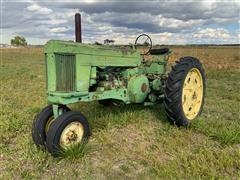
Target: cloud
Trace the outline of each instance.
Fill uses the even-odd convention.
[[[205,28],[207,29],[202,29],[194,33],[193,34],[192,36],[194,40],[194,42],[199,43],[204,43],[221,44],[227,44],[225,43],[235,44],[240,43],[240,39],[238,33],[234,32],[231,33],[231,32],[223,28]]]
[[[44,7],[41,6],[35,3],[33,4],[32,4],[26,8],[26,9],[35,13],[42,14],[49,14],[53,12],[52,9],[51,9]]]
[[[136,3],[136,1],[122,1],[116,0],[106,1],[94,0],[78,1],[70,0],[60,1],[54,0],[50,1],[22,0],[16,1],[3,1],[2,10],[3,8],[3,17],[0,25],[0,29],[4,29],[5,39],[10,39],[15,33],[26,36],[27,39],[35,39],[34,43],[38,43],[37,39],[51,39],[74,40],[74,15],[76,11],[80,11],[82,16],[82,20],[83,42],[89,42],[102,41],[107,38],[113,39],[118,43],[126,43],[133,42],[137,36],[142,33],[149,33],[155,44],[216,43],[232,43],[238,41],[240,5],[239,1],[231,1],[209,0],[195,1],[191,0],[185,1],[180,1],[176,0],[172,1],[159,0],[151,1],[141,1],[141,3]]]
[[[213,29],[211,28],[205,28],[207,29],[203,29],[193,34],[193,37],[196,38],[203,38],[218,39],[216,38],[225,39],[229,39],[231,37],[230,33],[226,30],[222,28]]]
[[[240,4],[239,1],[231,1],[233,0],[226,1],[216,0],[218,1],[208,0],[198,0],[200,1],[192,0],[182,1],[178,0],[170,1],[162,1],[164,0],[156,1],[141,1],[141,3],[136,3],[136,1],[117,1],[114,0],[110,1],[97,1],[91,4],[78,2],[74,1],[66,2],[68,1],[55,5],[62,8],[77,9],[85,12],[89,14],[109,12],[114,12],[123,14],[136,13],[142,12],[143,13],[147,13],[153,15],[158,15],[160,14],[166,17],[176,18],[181,20],[198,19],[207,19],[217,17],[229,18],[230,17],[238,17]]]
[[[188,31],[193,30],[194,26],[198,26],[203,24],[207,21],[205,20],[200,19],[194,20],[187,20],[185,21],[174,18],[167,18],[161,15],[153,15],[146,13],[134,13],[124,14],[113,12],[103,12],[105,13],[96,14],[96,13],[91,15],[91,20],[95,22],[107,23],[108,24],[115,27],[123,27],[140,29],[145,32],[159,33],[162,32],[173,32],[171,33],[183,31],[184,32]]]
[[[54,28],[50,29],[50,32],[57,33],[63,33],[69,30],[69,28],[65,27],[56,27],[58,28]]]

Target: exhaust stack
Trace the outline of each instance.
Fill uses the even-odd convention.
[[[82,38],[81,23],[81,17],[80,13],[76,13],[75,16],[75,32],[76,42],[82,43]]]

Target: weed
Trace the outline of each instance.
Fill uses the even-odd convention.
[[[64,150],[60,150],[60,154],[59,158],[61,159],[64,158],[68,158],[70,160],[74,160],[83,158],[88,152],[90,149],[90,145],[87,144],[87,141],[83,141],[82,143],[76,146],[73,146],[68,148]]]

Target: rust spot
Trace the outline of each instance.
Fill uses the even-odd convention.
[[[141,87],[141,91],[144,93],[145,91],[146,93],[147,87],[146,83],[143,83]]]

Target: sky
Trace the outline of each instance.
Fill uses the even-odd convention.
[[[142,0],[137,1],[102,0],[33,0],[0,0],[0,13],[1,17],[0,28],[0,43],[10,44],[10,39],[17,35],[24,36],[29,44],[45,44],[49,39],[70,40],[75,40],[74,29],[74,14],[80,11],[82,18],[82,23],[83,43],[103,42],[106,38],[115,40],[115,44],[125,44],[134,43],[135,38],[139,35],[143,33],[149,34],[154,44],[231,44],[240,43],[240,0],[181,0],[162,0],[150,1]]]

